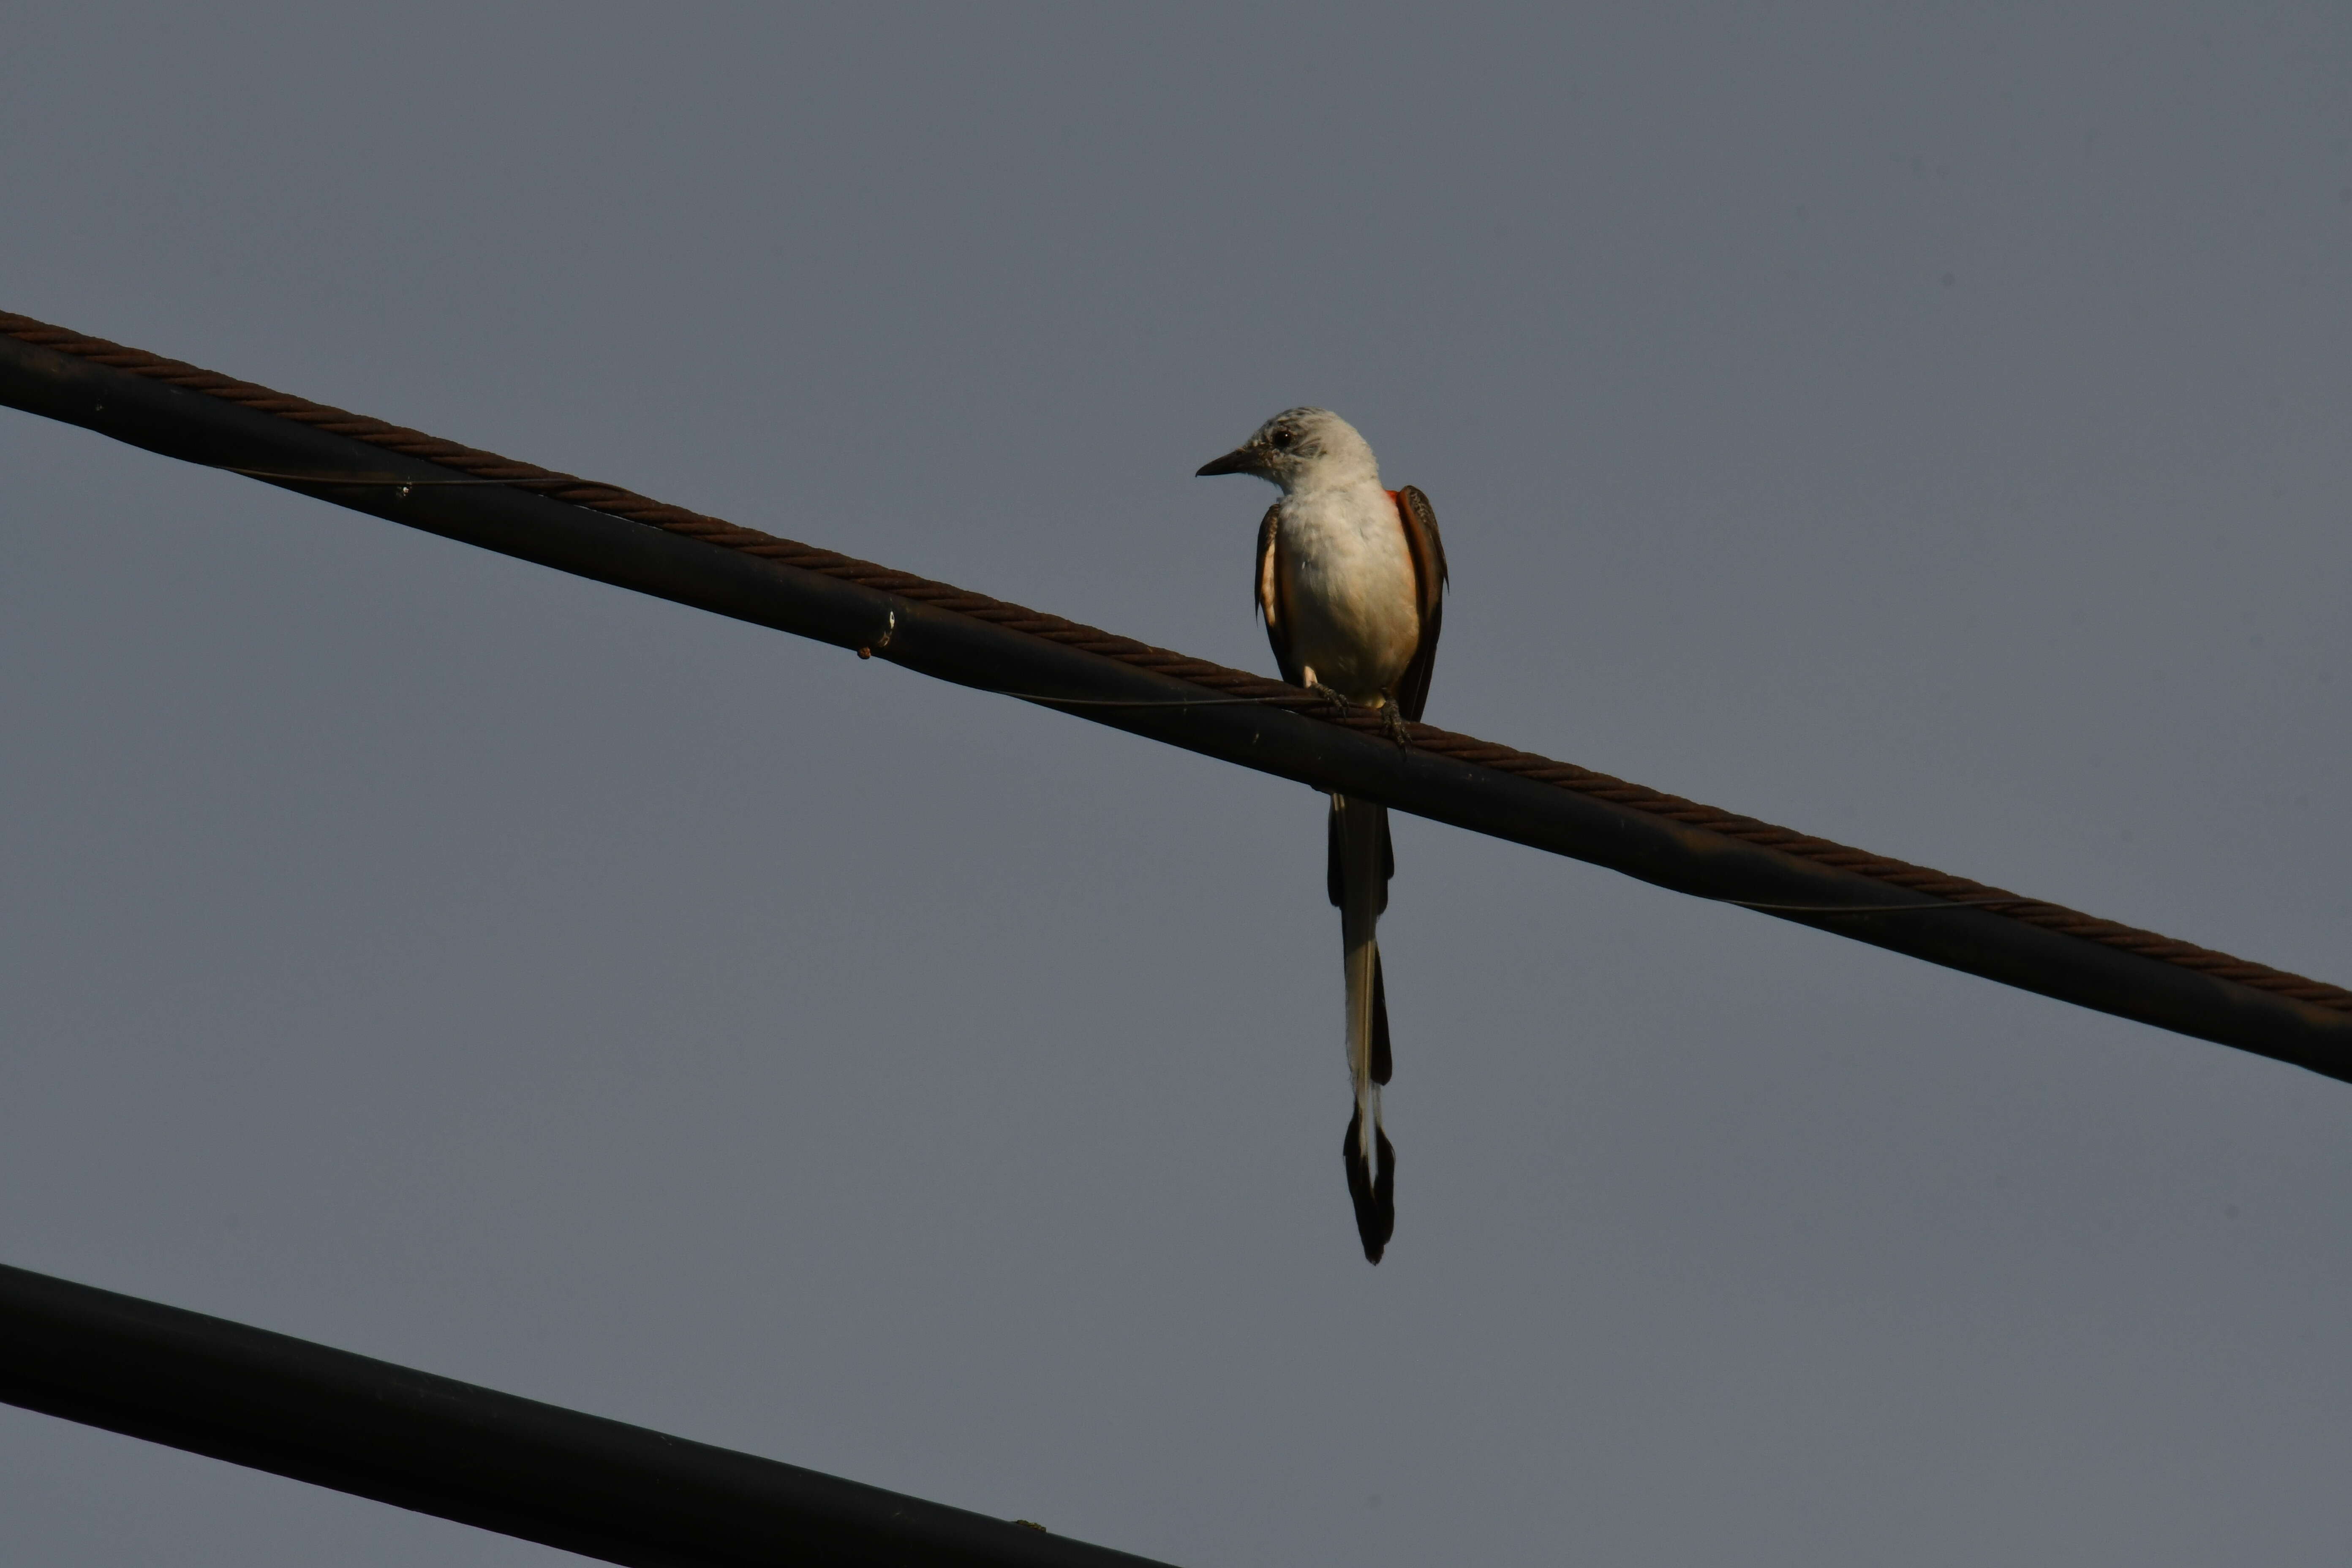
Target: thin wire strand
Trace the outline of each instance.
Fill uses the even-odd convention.
[[[0,311],[0,335],[362,442],[395,455],[478,477],[417,479],[236,469],[248,477],[325,487],[502,486],[530,492],[558,491],[566,502],[1000,625],[1207,688],[1260,679],[1022,606],[665,503],[619,487],[550,470],[10,312]],[[1968,881],[1531,753],[1425,725],[1412,739],[1415,750],[1489,768],[1898,887],[1927,881]],[[1983,899],[1979,906],[2009,919],[2351,1015],[2352,991],[2071,910],[1969,883]],[[1344,721],[1286,695],[1271,699],[1214,698],[1151,701],[1149,706],[1267,705],[1336,724]],[[1025,699],[1049,707],[1138,706],[1145,704],[1030,696]],[[1873,912],[1857,907],[1806,907],[1775,912],[1837,914]],[[532,477],[483,478],[496,469],[524,469]]]
[[[1705,895],[1711,901],[1761,912],[1831,915],[1866,915],[1896,912],[1956,910],[2005,904],[2026,904],[2034,900],[2015,898],[1964,896],[1917,903],[1854,905],[1791,903],[1755,900]],[[1058,698],[1034,693],[985,688],[1001,696],[1047,705],[1121,708],[1188,708],[1234,705],[1298,704],[1300,700],[1286,696],[1272,697],[1157,700],[1118,700]]]
[[[572,485],[587,482],[568,479],[408,479],[391,476],[357,476],[291,473],[223,465],[206,465],[223,471],[259,479],[327,486],[378,487],[405,489],[413,488],[490,486],[519,487]]]
[[[1702,895],[1713,901],[1760,911],[1829,914],[1866,914],[1921,910],[1937,910],[1988,907],[2000,904],[2022,905],[2036,901],[2020,898],[1981,897],[1962,897],[1920,903],[1874,905],[1824,905],[1769,902]]]
[[[1286,696],[1212,698],[1208,699],[1115,700],[1066,698],[983,687],[994,694],[1023,700],[1058,706],[1086,706],[1124,708],[1187,708],[1234,705],[1267,705],[1290,704],[1307,707],[1317,700]]]

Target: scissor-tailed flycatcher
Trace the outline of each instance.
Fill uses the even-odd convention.
[[[1200,468],[1198,475],[1250,474],[1274,483],[1284,492],[1259,525],[1255,595],[1283,679],[1346,703],[1384,709],[1396,733],[1423,712],[1439,636],[1447,572],[1440,533],[1429,501],[1417,489],[1384,489],[1372,450],[1354,427],[1326,409],[1295,407],[1270,419],[1241,447]],[[1348,1184],[1366,1258],[1377,1265],[1393,1229],[1394,1152],[1381,1121],[1380,1088],[1391,1079],[1391,1054],[1375,922],[1385,907],[1393,858],[1385,807],[1335,793],[1330,795],[1327,880],[1329,899],[1342,912],[1346,987],[1346,1044],[1356,1103],[1345,1141]]]

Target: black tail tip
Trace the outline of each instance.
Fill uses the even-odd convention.
[[[1378,1265],[1394,1229],[1394,1150],[1383,1130],[1374,1127],[1376,1173],[1367,1167],[1358,1143],[1361,1129],[1360,1107],[1350,1119],[1344,1143],[1347,1182],[1360,1240],[1368,1263]]]

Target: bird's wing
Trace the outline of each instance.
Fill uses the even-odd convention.
[[[1262,521],[1257,537],[1255,587],[1257,603],[1281,676],[1286,681],[1297,685],[1304,673],[1296,668],[1290,656],[1290,622],[1282,577],[1277,566],[1277,536],[1280,503],[1269,507]]]
[[[1441,533],[1433,509],[1425,494],[1408,485],[1395,493],[1398,510],[1415,573],[1419,630],[1418,645],[1396,687],[1400,711],[1406,721],[1420,721],[1426,702],[1442,626],[1444,597],[1449,577]]]

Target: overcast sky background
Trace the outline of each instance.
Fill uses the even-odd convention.
[[[1397,1042],[1398,1235],[1377,1271],[1360,1261],[1341,1180],[1340,963],[1318,799],[1297,786],[0,412],[0,1259],[1184,1563],[2340,1564],[2352,1533],[2352,1088],[1412,818],[1383,942]],[[1263,486],[1188,477],[1281,406],[1338,408],[1444,521],[1455,580],[1431,721],[2339,982],[2352,976],[2352,8],[2312,6],[1877,7],[11,7],[0,26],[0,306],[1215,658],[1271,670],[1247,588]],[[0,1556],[77,1565],[537,1564],[564,1553],[0,1407]]]

